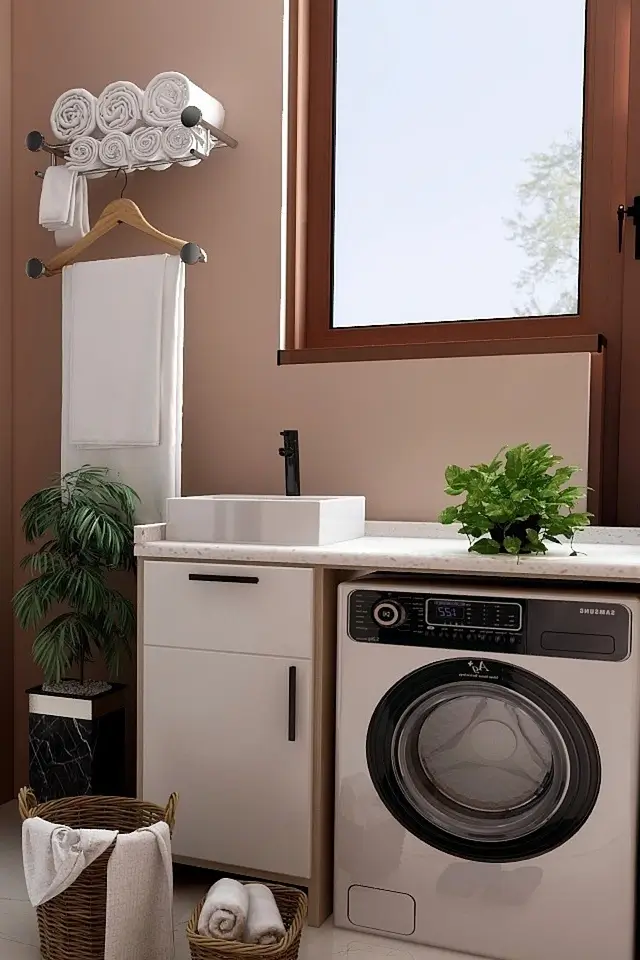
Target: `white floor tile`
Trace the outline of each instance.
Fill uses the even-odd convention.
[[[39,944],[37,928],[36,914],[35,910],[28,901],[0,900],[0,936],[8,939],[35,946]],[[0,949],[0,958],[4,959]]]
[[[320,929],[307,928],[303,936],[299,960],[330,960],[330,958],[349,958],[349,960],[458,960],[470,960],[469,956],[465,956],[401,941],[365,935],[335,928],[330,920]]]
[[[35,947],[14,941],[4,939],[0,936],[0,957],[4,960],[41,960],[41,955],[39,949]]]

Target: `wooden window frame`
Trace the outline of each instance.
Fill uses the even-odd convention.
[[[280,363],[555,352],[597,352],[604,338],[611,345],[620,339],[623,258],[617,253],[615,209],[625,194],[630,15],[631,0],[587,0],[588,55],[585,68],[583,178],[580,272],[581,314],[575,315],[462,321],[443,323],[396,324],[343,328],[331,328],[333,208],[333,154],[335,58],[335,0],[290,0],[289,47],[289,143],[287,189],[287,273],[284,347],[279,356]],[[595,75],[611,77],[613,82],[594,84]],[[393,130],[387,148],[393,149]]]
[[[631,9],[639,0],[587,0],[583,149],[582,208],[580,252],[580,313],[576,315],[343,328],[331,328],[332,283],[335,26],[335,0],[290,0],[289,36],[286,283],[284,342],[278,354],[278,364],[335,362],[568,352],[591,353],[590,442],[589,458],[590,504],[600,522],[616,522],[618,497],[618,455],[623,325],[622,315],[623,269],[633,244],[627,241],[623,257],[618,252],[616,241],[616,207],[627,198],[627,133],[629,117],[629,82]],[[390,130],[388,150],[393,148],[393,134]]]

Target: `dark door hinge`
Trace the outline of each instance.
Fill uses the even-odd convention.
[[[620,204],[617,209],[618,231],[618,251],[622,252],[623,243],[624,223],[626,218],[631,218],[635,229],[635,243],[634,256],[636,260],[640,260],[640,196],[635,196],[632,205],[628,206]]]

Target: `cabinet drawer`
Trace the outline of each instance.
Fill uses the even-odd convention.
[[[312,658],[314,621],[313,602],[313,570],[306,568],[288,568],[157,561],[144,561],[143,618],[144,643],[148,645],[228,652],[251,653],[302,658]]]

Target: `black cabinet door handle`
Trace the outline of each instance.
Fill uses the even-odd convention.
[[[297,694],[297,668],[294,666],[289,667],[288,688],[288,740],[293,743],[296,739]]]
[[[259,583],[259,577],[243,576],[217,575],[205,574],[196,574],[190,573],[188,577],[190,581],[198,581],[211,582],[228,583],[255,584]]]

